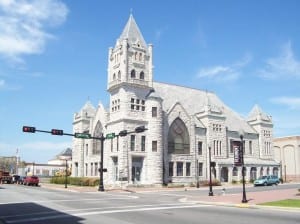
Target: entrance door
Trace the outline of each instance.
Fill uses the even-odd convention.
[[[221,172],[221,182],[228,182],[228,168],[226,167],[222,167]]]
[[[132,170],[131,168],[132,174],[131,172],[132,177],[132,179],[131,177],[133,183],[139,183],[141,180],[142,168],[143,162],[143,158],[132,158]]]

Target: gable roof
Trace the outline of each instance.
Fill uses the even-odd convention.
[[[222,102],[219,98],[215,93],[181,86],[157,82],[153,82],[153,86],[156,92],[162,97],[163,108],[167,113],[174,104],[174,103],[179,102],[185,109],[189,115],[195,115],[201,113],[206,110],[209,109],[225,118],[225,124],[229,131],[237,131],[237,132],[241,129],[248,133],[257,133],[247,122],[247,121]]]

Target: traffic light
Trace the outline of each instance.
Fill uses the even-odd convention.
[[[23,132],[26,132],[35,133],[36,129],[35,127],[25,126],[23,126]]]
[[[146,126],[138,126],[140,127],[136,127],[135,130],[136,133],[140,133],[146,131],[144,130],[148,130],[144,127]]]
[[[123,130],[119,132],[119,136],[123,137],[127,135],[127,130]]]
[[[63,130],[56,129],[52,129],[51,132],[52,135],[63,135]]]

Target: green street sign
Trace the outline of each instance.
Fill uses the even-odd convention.
[[[91,137],[92,136],[88,133],[75,133],[74,136],[76,138],[90,139]]]
[[[106,139],[111,139],[115,137],[115,133],[110,133],[106,135]]]

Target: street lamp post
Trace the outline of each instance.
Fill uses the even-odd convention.
[[[211,148],[210,144],[208,148],[209,150],[209,196],[213,196],[212,185],[211,170]]]
[[[246,198],[245,181],[245,174],[244,157],[244,143],[243,145],[244,132],[242,131],[239,132],[240,138],[240,149],[242,164],[242,176],[243,192],[242,203],[246,203],[248,202]]]
[[[67,188],[67,170],[68,168],[67,159],[65,159],[66,164],[65,169],[65,188]]]
[[[60,159],[65,161],[65,188],[67,188],[67,184],[68,180],[67,178],[68,174],[68,160],[71,160],[71,156],[66,154],[63,154],[59,156]]]

